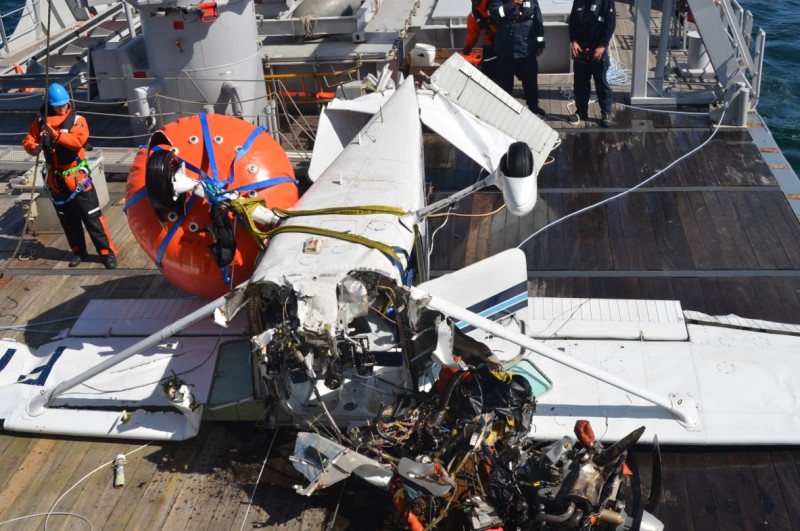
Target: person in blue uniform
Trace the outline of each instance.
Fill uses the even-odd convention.
[[[545,117],[547,113],[539,107],[538,86],[538,58],[545,50],[545,34],[542,14],[537,0],[490,0],[489,13],[496,26],[496,33],[494,42],[497,59],[497,84],[507,92],[512,93],[515,75],[522,83],[526,102],[529,109],[541,117]]]
[[[607,74],[610,64],[608,46],[615,30],[616,18],[614,0],[574,0],[569,20],[569,36],[571,44],[571,56],[573,60],[574,88],[576,111],[570,118],[570,122],[577,123],[588,118],[588,104],[591,91],[591,81],[593,78],[601,113],[601,126],[611,127],[613,93],[607,80]]]

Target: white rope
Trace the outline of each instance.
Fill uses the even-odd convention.
[[[272,448],[278,433],[277,427],[274,431],[272,440],[265,456],[251,495],[246,512],[243,519],[240,529],[242,531],[245,525],[249,511],[252,506],[256,491]]]
[[[27,518],[35,516],[40,516],[47,515],[44,524],[44,530],[46,531],[48,522],[51,515],[60,515],[58,514],[74,516],[87,522],[92,530],[91,522],[86,517],[71,513],[57,513],[53,511],[58,504],[69,492],[86,479],[98,471],[110,465],[114,466],[115,460],[113,460],[99,466],[80,479],[68,489],[55,501],[50,510],[46,513],[41,513],[34,515],[29,515],[22,518]],[[152,442],[149,442],[141,446],[124,455],[127,457],[135,453],[148,446]],[[6,522],[0,522],[1,524]]]
[[[610,85],[619,86],[630,86],[630,71],[627,66],[619,60],[618,50],[617,48],[616,39],[614,38],[611,42],[613,46],[613,51],[609,50],[610,65],[606,75],[606,78]]]
[[[675,160],[643,181],[631,188],[597,203],[590,205],[556,220],[534,232],[517,245],[517,248],[522,248],[526,243],[546,230],[566,220],[610,202],[625,196],[643,186],[662,174],[677,164],[700,150],[708,144],[715,136],[720,129],[720,125],[715,125],[714,130],[710,136],[701,144]],[[727,108],[724,108],[719,123],[723,123]]]
[[[44,516],[68,516],[78,518],[86,522],[90,530],[94,529],[91,523],[86,517],[74,513],[66,512],[49,512],[47,513],[37,513],[23,516],[11,519],[4,521],[0,521],[0,525],[4,525],[27,519]]]

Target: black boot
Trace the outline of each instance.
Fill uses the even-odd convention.
[[[104,260],[104,264],[107,269],[114,269],[117,267],[117,263],[115,255],[112,253],[110,253],[106,255]]]
[[[88,252],[84,251],[73,255],[72,259],[69,262],[68,267],[76,267],[82,263],[82,261],[88,257]]]

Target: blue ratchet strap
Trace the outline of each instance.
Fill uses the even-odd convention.
[[[267,132],[263,126],[257,126],[250,134],[232,162],[229,172],[229,179],[225,183],[230,183],[234,181],[235,165],[242,156],[245,155],[257,138],[262,132]]]
[[[248,184],[232,190],[231,192],[241,193],[253,190],[258,190],[285,183],[293,183],[298,184],[298,180],[285,176],[281,176]]]
[[[177,219],[170,228],[161,243],[157,252],[156,259],[156,264],[158,268],[162,267],[162,258],[171,240],[184,220],[186,216],[185,214]],[[186,212],[188,214],[195,202],[197,195],[192,195],[192,196],[187,203]]]
[[[214,180],[206,172],[183,159],[177,155],[173,154],[174,157],[187,168],[200,176],[199,182],[204,189],[206,195],[206,199],[209,204],[216,204],[220,202],[216,197],[219,193],[219,189],[216,185]],[[156,151],[167,150],[159,146],[154,146],[152,150]]]
[[[230,268],[229,265],[226,265],[221,268],[222,279],[223,283],[227,286],[229,286],[231,282],[230,272]]]
[[[207,202],[211,205],[219,204],[222,200],[219,196],[224,189],[221,189],[218,187],[216,182],[209,179],[202,179],[200,183],[204,190],[205,194],[205,198]]]
[[[389,255],[384,253],[384,255],[390,262],[394,264],[398,271],[399,275],[401,279],[405,278],[404,266],[403,265],[399,260]]]
[[[146,197],[147,197],[147,192],[146,188],[142,188],[141,190],[137,192],[128,199],[126,201],[123,207],[123,212],[127,215],[127,210],[134,204],[138,201]]]
[[[407,273],[404,268],[401,262],[399,260],[393,261],[398,268],[400,275],[400,279],[405,279]],[[396,246],[392,246],[392,248],[396,254],[401,255],[405,255],[407,262],[410,262],[408,254],[403,248]]]
[[[205,113],[199,113],[198,115],[200,120],[204,142],[204,149],[208,157],[210,167],[212,175],[211,178],[215,183],[219,183],[218,173],[210,130],[208,126],[207,117]]]

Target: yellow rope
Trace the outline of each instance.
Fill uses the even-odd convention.
[[[356,215],[387,214],[401,216],[406,215],[406,211],[398,207],[378,205],[366,205],[357,207],[335,207],[307,210],[290,210],[278,208],[271,209],[283,217],[294,217],[320,215]]]
[[[468,218],[487,217],[496,214],[506,207],[505,203],[493,211],[487,213],[473,214],[452,213],[452,212],[445,213],[439,214],[435,214],[428,216],[429,218],[448,217],[463,217]]]

